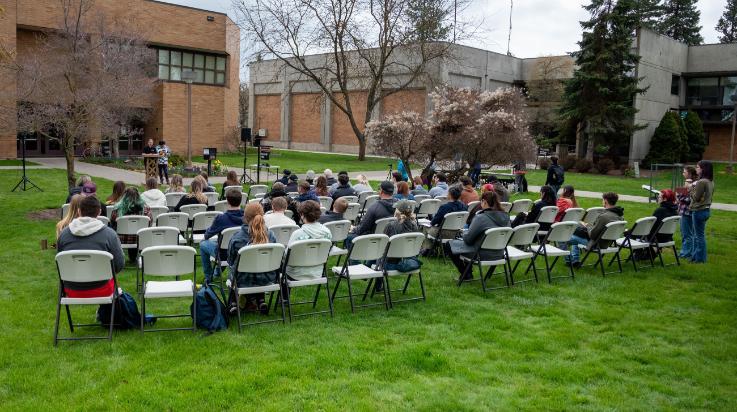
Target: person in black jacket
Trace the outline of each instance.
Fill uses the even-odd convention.
[[[344,196],[355,196],[357,195],[355,191],[351,186],[349,177],[347,173],[343,174],[341,173],[338,177],[338,185],[333,192],[332,195],[333,200],[337,199]]]
[[[393,183],[389,181],[383,181],[380,186],[379,195],[380,199],[370,206],[361,220],[359,225],[349,234],[345,241],[346,248],[350,249],[353,238],[363,235],[373,234],[376,228],[376,221],[382,218],[389,217],[394,215],[394,206],[397,201],[393,197],[395,187]]]
[[[653,239],[659,229],[662,222],[665,218],[678,215],[678,207],[676,203],[676,197],[674,192],[669,189],[661,190],[659,197],[660,203],[652,215],[656,217],[656,221],[652,228],[648,239]],[[661,235],[657,235],[657,243],[663,243],[673,241],[673,235]]]
[[[481,202],[482,210],[476,214],[468,230],[462,239],[455,239],[448,242],[443,245],[446,255],[449,256],[459,272],[462,276],[466,270],[466,266],[472,263],[464,263],[461,258],[461,255],[470,259],[474,258],[484,239],[485,231],[491,228],[502,227],[510,227],[509,215],[502,208],[497,195],[494,191],[487,191],[481,195]],[[494,251],[488,250],[483,250],[478,253],[482,260],[497,260],[505,258],[503,250]],[[473,278],[472,271],[470,268],[463,280],[469,280]]]
[[[523,223],[535,223],[537,220],[543,207],[550,206],[556,206],[556,199],[554,189],[547,185],[541,187],[540,194],[540,199],[534,203],[530,212],[527,215],[521,214],[515,217],[515,221],[512,225],[513,228]],[[540,223],[540,230],[546,231],[550,229],[551,223]],[[525,220],[521,220],[523,216]]]
[[[289,176],[288,183],[286,184],[285,191],[288,193],[294,192],[298,192],[298,176],[295,174],[293,174]]]
[[[268,212],[272,209],[271,202],[274,198],[279,197],[284,197],[287,201],[287,209],[291,210],[293,214],[293,218],[298,224],[299,215],[296,202],[292,198],[288,196],[285,185],[279,182],[273,183],[272,189],[262,200],[260,204],[263,208],[264,212]]]
[[[322,224],[335,221],[339,221],[344,219],[344,214],[348,207],[348,202],[344,199],[339,198],[334,201],[332,207],[332,211],[327,211],[320,216],[318,222]]]
[[[201,260],[205,277],[207,284],[211,281],[213,274],[213,267],[210,261],[211,256],[216,257],[215,273],[220,274],[220,261],[226,259],[228,255],[222,256],[218,248],[218,237],[224,229],[241,225],[243,218],[243,212],[240,208],[242,197],[242,193],[235,189],[229,189],[226,194],[226,199],[228,203],[228,207],[226,211],[214,219],[211,225],[206,231],[204,235],[204,239],[199,245]]]

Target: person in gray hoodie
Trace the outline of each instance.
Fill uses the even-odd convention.
[[[433,177],[433,181],[435,185],[434,187],[430,189],[429,194],[432,198],[436,198],[440,196],[447,196],[448,188],[447,179],[444,173],[438,173]]]
[[[165,194],[159,189],[159,184],[156,178],[150,176],[146,181],[146,191],[141,194],[141,197],[144,202],[149,208],[154,207],[166,207],[167,203]]]
[[[288,242],[288,247],[291,247],[297,241],[313,239],[332,239],[332,232],[318,221],[321,214],[320,206],[318,202],[309,200],[299,204],[299,213],[302,219],[303,225],[298,229],[293,232]],[[316,279],[322,277],[323,273],[323,265],[319,265],[308,267],[300,267],[286,266],[286,275],[290,278],[296,280],[303,280]]]
[[[504,212],[498,199],[498,195],[493,191],[486,191],[481,197],[481,202],[482,210],[475,215],[468,230],[462,239],[455,239],[448,242],[443,245],[446,255],[450,256],[451,260],[462,276],[466,270],[467,262],[463,263],[461,256],[471,259],[475,258],[477,251],[481,260],[498,260],[504,258],[504,250],[479,250],[480,247],[485,237],[485,231],[491,228],[504,227],[510,227],[510,222],[509,215]],[[469,280],[473,278],[471,269],[462,280]]]
[[[121,245],[116,232],[98,219],[101,209],[100,201],[92,195],[81,199],[79,214],[61,233],[57,242],[57,252],[73,250],[95,250],[108,252],[113,255],[113,265],[114,273],[118,273],[124,268],[124,257]],[[81,283],[77,282],[64,282],[64,289],[66,297],[98,297],[112,295],[115,285],[112,279],[110,281],[88,282]]]

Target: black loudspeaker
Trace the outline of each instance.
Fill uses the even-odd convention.
[[[251,132],[251,128],[241,128],[241,141],[244,142],[251,142],[251,136],[252,136]]]
[[[254,136],[252,145],[254,146],[252,147],[260,147],[261,145],[261,143],[262,137],[258,136]]]

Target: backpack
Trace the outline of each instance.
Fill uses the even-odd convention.
[[[227,329],[228,327],[228,320],[225,314],[225,306],[211,287],[207,285],[203,285],[197,293],[195,298],[196,304],[196,324],[198,328],[206,329],[210,332]],[[193,305],[190,305],[190,311],[194,316],[194,310]]]
[[[553,165],[549,167],[552,169],[553,173],[553,179],[555,183],[555,184],[560,185],[564,182],[564,169],[559,165]]]
[[[122,292],[118,297],[116,303],[115,312],[113,320],[115,329],[135,329],[140,328],[141,317],[136,302],[132,296],[126,292]],[[104,304],[99,306],[97,313],[97,319],[101,322],[104,327],[109,327],[110,312],[112,308],[112,304]]]

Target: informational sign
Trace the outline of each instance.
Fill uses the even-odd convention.
[[[261,160],[269,160],[272,147],[273,146],[265,146],[261,145],[259,149],[259,155]]]
[[[634,163],[633,161],[634,173],[636,178],[639,178],[640,176],[640,171],[639,162],[635,161]]]

